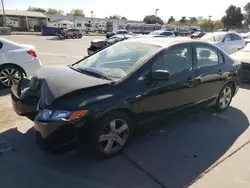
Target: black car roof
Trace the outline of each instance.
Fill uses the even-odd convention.
[[[167,47],[174,44],[181,43],[196,43],[211,44],[209,43],[204,41],[200,41],[191,39],[188,39],[180,37],[175,37],[163,38],[151,37],[147,37],[133,38],[133,37],[128,40],[122,42],[132,42],[148,44],[154,45],[162,47]]]

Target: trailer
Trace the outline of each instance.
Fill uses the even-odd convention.
[[[127,23],[126,30],[130,31],[134,33],[143,34],[148,34],[153,31],[157,30],[161,30],[162,26],[163,25],[157,24],[153,24],[137,23],[129,23],[128,25]]]

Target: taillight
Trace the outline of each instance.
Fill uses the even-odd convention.
[[[35,51],[36,50],[31,49],[27,51],[27,53],[34,57],[37,57],[37,55]]]

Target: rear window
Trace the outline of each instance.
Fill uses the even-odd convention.
[[[201,40],[211,42],[218,42],[223,40],[225,36],[225,33],[208,33],[204,35],[201,39]]]

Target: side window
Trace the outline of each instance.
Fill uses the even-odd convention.
[[[200,68],[205,67],[218,65],[221,57],[219,58],[218,54],[216,49],[214,49],[211,47],[202,46],[198,46],[196,47],[197,61],[197,67]],[[223,58],[222,59],[223,61]]]
[[[192,50],[191,46],[188,46],[184,45],[186,46],[181,46],[175,47],[169,50],[163,55],[159,57],[153,65],[152,69],[153,71],[158,70],[167,70],[171,75],[185,71],[187,71],[191,70],[192,66]]]
[[[237,35],[235,34],[231,34],[231,37],[232,41],[241,40],[241,38]]]
[[[227,34],[224,39],[224,40],[227,39],[229,40],[227,41],[229,41],[233,40],[231,39],[231,35]]]
[[[167,36],[171,36],[173,34],[170,32],[163,32],[162,35]]]

